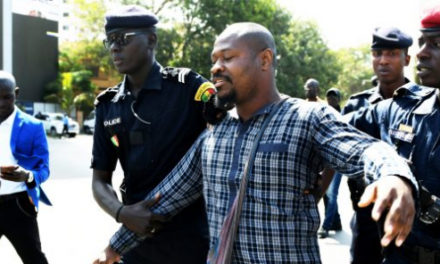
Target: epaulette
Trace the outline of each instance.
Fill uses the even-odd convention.
[[[185,84],[185,83],[189,83],[189,79],[190,73],[193,71],[189,68],[166,67],[161,70],[161,72],[163,79],[173,80],[174,81]]]
[[[108,88],[102,92],[98,94],[94,102],[95,107],[98,106],[99,103],[103,102],[107,102],[114,98],[114,96],[118,93],[119,87],[120,86],[116,86]]]
[[[374,87],[373,88],[359,92],[354,94],[350,96],[350,99],[354,98],[363,97],[368,97],[372,95],[376,90],[378,88]]]

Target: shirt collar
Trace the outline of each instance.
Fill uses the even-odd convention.
[[[438,103],[439,99],[439,90],[434,88],[432,89],[426,89],[424,99],[423,97],[422,102],[413,112],[414,114],[425,115],[432,113],[436,103]]]
[[[277,103],[275,102],[271,102],[273,103],[269,103],[263,106],[255,112],[247,122],[261,115],[264,115],[269,113],[274,105]],[[242,122],[241,118],[239,117],[240,122]]]
[[[368,100],[371,104],[375,104],[380,101],[384,100],[384,99],[380,92],[379,85],[378,85],[371,96],[370,96]],[[412,87],[413,83],[408,79],[405,76],[405,84],[397,89],[396,90],[394,93],[394,95],[397,91],[398,90],[404,87]]]
[[[8,125],[12,126],[15,119],[15,118],[17,111],[16,106],[14,106],[14,109],[12,113],[2,122],[1,121],[1,125]]]
[[[368,100],[370,104],[374,104],[378,102],[383,100],[384,99],[382,95],[381,96],[379,86],[377,86],[373,93],[372,93],[368,99]]]
[[[162,67],[158,62],[154,62],[146,79],[143,84],[142,89],[149,90],[161,90],[162,75],[160,74]],[[123,99],[129,93],[127,87],[127,75],[125,75],[119,87],[118,91],[114,97],[113,96],[112,102],[117,102],[119,99]]]

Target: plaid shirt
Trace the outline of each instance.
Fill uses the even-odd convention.
[[[344,122],[336,111],[323,104],[306,102],[302,100],[289,98],[281,107],[270,122],[261,139],[255,159],[255,163],[248,180],[248,186],[232,257],[234,263],[321,263],[316,233],[319,226],[319,215],[315,198],[308,190],[313,189],[319,174],[325,165],[329,165],[342,173],[351,177],[361,177],[365,174],[367,180],[371,181],[386,175],[398,175],[413,180],[410,170],[403,159],[398,156],[389,145],[378,141],[358,131]],[[172,216],[203,194],[207,205],[208,222],[210,227],[211,247],[217,242],[223,222],[234,198],[243,175],[244,167],[258,131],[273,105],[268,105],[259,111],[250,119],[244,123],[237,119],[229,116],[219,124],[203,133],[185,156],[167,178],[155,188],[147,198],[151,198],[157,192],[161,193],[160,203],[151,208],[155,213]],[[110,242],[111,247],[120,253],[126,252],[137,244],[141,239],[123,226],[112,238]]]

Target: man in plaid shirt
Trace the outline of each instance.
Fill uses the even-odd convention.
[[[397,155],[391,147],[360,132],[342,121],[340,115],[329,107],[322,104],[292,98],[288,98],[281,106],[267,127],[259,143],[254,165],[249,176],[248,185],[232,256],[232,263],[321,263],[316,233],[319,226],[319,216],[315,198],[312,190],[325,164],[350,177],[364,177],[370,183],[360,203],[361,207],[376,202],[371,216],[377,221],[386,208],[385,233],[381,242],[385,247],[394,239],[397,246],[401,245],[410,231],[415,212],[413,194],[418,189],[407,163]],[[228,116],[220,123],[204,132],[172,172],[145,199],[150,199],[160,192],[160,200],[151,209],[152,213],[171,217],[203,194],[205,199],[212,246],[218,241],[222,224],[237,193],[246,162],[255,138],[270,110],[281,98],[275,84],[276,50],[272,34],[263,26],[253,23],[238,23],[227,27],[216,40],[212,54],[212,77],[218,90],[217,101],[219,106],[236,105],[239,118]],[[108,263],[112,263],[112,258],[129,250],[139,242],[146,234],[135,234],[123,226],[112,238],[106,250]],[[157,231],[156,223],[151,222],[151,227],[146,232]]]

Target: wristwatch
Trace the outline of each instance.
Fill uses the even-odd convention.
[[[25,181],[28,183],[32,183],[34,180],[34,176],[32,171],[28,171],[28,179]]]

